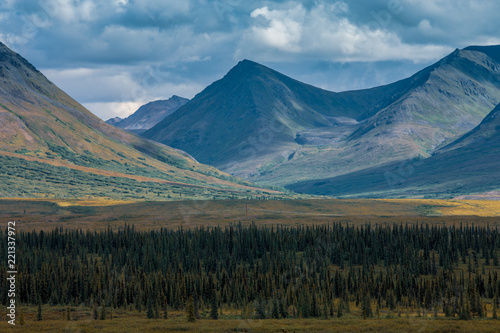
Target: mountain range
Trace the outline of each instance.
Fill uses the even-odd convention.
[[[167,100],[159,100],[148,103],[140,107],[135,113],[124,119],[118,117],[112,118],[106,121],[109,124],[135,133],[140,134],[151,128],[168,116],[176,111],[190,100],[175,95]]]
[[[261,188],[221,172],[213,167],[201,164],[184,152],[140,137],[107,124],[94,115],[52,83],[39,71],[25,59],[0,43],[0,141],[0,197],[103,197],[117,199],[211,198],[265,195]]]
[[[474,46],[453,52],[441,60],[406,79],[381,87],[336,93],[313,87],[249,60],[241,61],[220,80],[213,83],[189,101],[176,95],[165,101],[151,102],[126,119],[112,119],[106,124],[57,87],[26,60],[0,43],[0,168],[0,197],[94,197],[120,199],[144,199],[217,198],[260,196],[290,197],[273,185],[279,185],[300,193],[352,197],[453,197],[486,192],[498,193],[500,158],[500,46]],[[141,133],[142,138],[127,131]]]
[[[335,93],[304,84],[264,66],[248,60],[241,61],[220,80],[212,84],[175,112],[144,133],[144,137],[184,150],[198,160],[240,177],[263,184],[277,184],[306,193],[341,195],[360,193],[372,195],[400,195],[393,187],[383,190],[372,186],[369,177],[354,190],[334,183],[341,179],[353,179],[361,174],[367,175],[376,170],[414,161],[430,160],[424,165],[434,165],[450,154],[461,154],[473,145],[471,140],[483,140],[484,131],[476,128],[500,101],[500,46],[474,46],[463,49],[458,49],[439,61],[408,78],[388,85],[363,90]],[[451,193],[444,185],[430,192]]]
[[[317,180],[300,182],[289,187],[298,192],[347,197],[422,197],[426,198],[467,196],[472,193],[481,195],[474,198],[498,198],[498,192],[500,181],[500,103],[477,127],[450,144],[438,150],[430,157],[426,159],[414,159],[363,170],[340,176]]]

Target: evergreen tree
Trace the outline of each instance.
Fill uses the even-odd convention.
[[[196,320],[197,319],[201,319],[201,317],[199,311],[199,299],[197,295],[196,296],[194,299],[195,313]]]
[[[277,319],[281,318],[280,317],[279,312],[279,308],[277,299],[275,298],[273,301],[272,314],[272,318]]]
[[[102,320],[106,320],[107,315],[106,310],[106,308],[104,304],[101,308],[101,311],[99,319]]]
[[[38,306],[37,317],[37,321],[41,321],[43,320],[42,313],[42,305],[40,297],[39,299]]]
[[[361,304],[362,315],[363,319],[365,319],[373,316],[373,312],[371,306],[371,300],[368,292],[366,290],[363,295],[362,301]]]
[[[452,316],[449,301],[443,300],[443,312],[446,317],[450,317]]]
[[[317,304],[315,289],[314,287],[312,293],[311,311],[311,316],[314,317],[319,317],[319,312]]]
[[[337,308],[337,315],[336,313],[337,318],[341,318],[343,315],[343,302],[344,301],[340,300]]]
[[[154,319],[154,311],[152,303],[150,299],[148,299],[147,306],[147,308],[146,315],[148,319]]]
[[[168,319],[168,305],[166,297],[164,297],[163,300],[163,319]]]
[[[194,322],[196,321],[195,310],[194,301],[192,296],[190,296],[187,307],[187,320],[190,322]]]
[[[286,300],[285,300],[282,298],[280,298],[279,307],[279,312],[281,317],[284,318],[288,318],[288,313],[286,305]]]
[[[257,319],[264,319],[266,318],[264,302],[260,296],[256,302],[256,315]]]
[[[154,319],[159,319],[160,317],[160,313],[158,304],[155,300],[154,307]]]
[[[346,297],[344,300],[343,304],[344,306],[343,308],[345,309],[346,313],[350,313],[350,307],[349,298]]]
[[[210,315],[211,319],[216,320],[219,318],[218,306],[216,292],[214,289],[212,289],[210,303],[211,307],[211,310]]]

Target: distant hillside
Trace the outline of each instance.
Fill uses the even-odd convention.
[[[463,195],[490,192],[494,196],[500,189],[500,103],[478,126],[451,144],[437,151],[432,157],[425,159],[417,159],[395,163],[380,167],[372,168],[336,177],[300,182],[289,186],[291,190],[307,193],[348,197],[443,197],[451,198]]]
[[[151,128],[186,104],[189,100],[175,95],[170,98],[171,99],[154,101],[141,106],[137,111],[125,119],[117,118],[108,119],[107,123],[115,126],[124,129],[140,134]]]
[[[297,81],[252,61],[242,61],[220,80],[212,84],[172,115],[142,135],[146,137],[186,151],[201,162],[210,164],[236,175],[265,184],[289,185],[302,181],[327,178],[417,157],[430,157],[435,150],[452,142],[478,125],[500,101],[500,75],[498,57],[500,46],[487,47],[473,47],[455,51],[443,59],[408,78],[389,85],[364,90],[336,93],[323,90]]]
[[[123,118],[117,117],[113,117],[115,118],[111,118],[106,121],[106,123],[107,123],[114,126],[123,120]]]
[[[263,195],[261,190],[208,166],[196,162],[186,153],[133,135],[103,122],[58,88],[26,60],[0,43],[0,152],[0,162],[2,173],[0,180],[0,196],[15,197],[75,197],[92,196],[99,197],[145,199],[186,198],[204,198]]]

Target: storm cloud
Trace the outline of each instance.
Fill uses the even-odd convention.
[[[410,75],[458,48],[474,45],[500,44],[498,33],[500,25],[497,15],[500,5],[497,1],[436,0],[307,1],[179,0],[5,0],[0,6],[0,40],[25,57],[63,89],[103,119],[130,114],[142,104],[155,99],[167,98],[174,94],[191,98],[208,84],[220,78],[241,59],[250,59],[272,67],[302,81],[331,90],[359,89],[392,82]]]

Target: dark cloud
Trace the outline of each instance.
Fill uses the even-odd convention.
[[[318,0],[302,1],[188,0],[4,0],[0,5],[0,39],[41,69],[47,71],[52,80],[103,118],[122,112],[132,112],[132,107],[153,98],[166,98],[175,93],[191,98],[205,86],[222,76],[241,59],[246,58],[261,62],[298,79],[329,89],[337,90],[363,88],[391,82],[409,75],[440,58],[455,48],[475,44],[500,44],[497,34],[500,22],[497,18],[500,2],[492,0],[473,1],[459,0],[364,0],[334,1]]]

